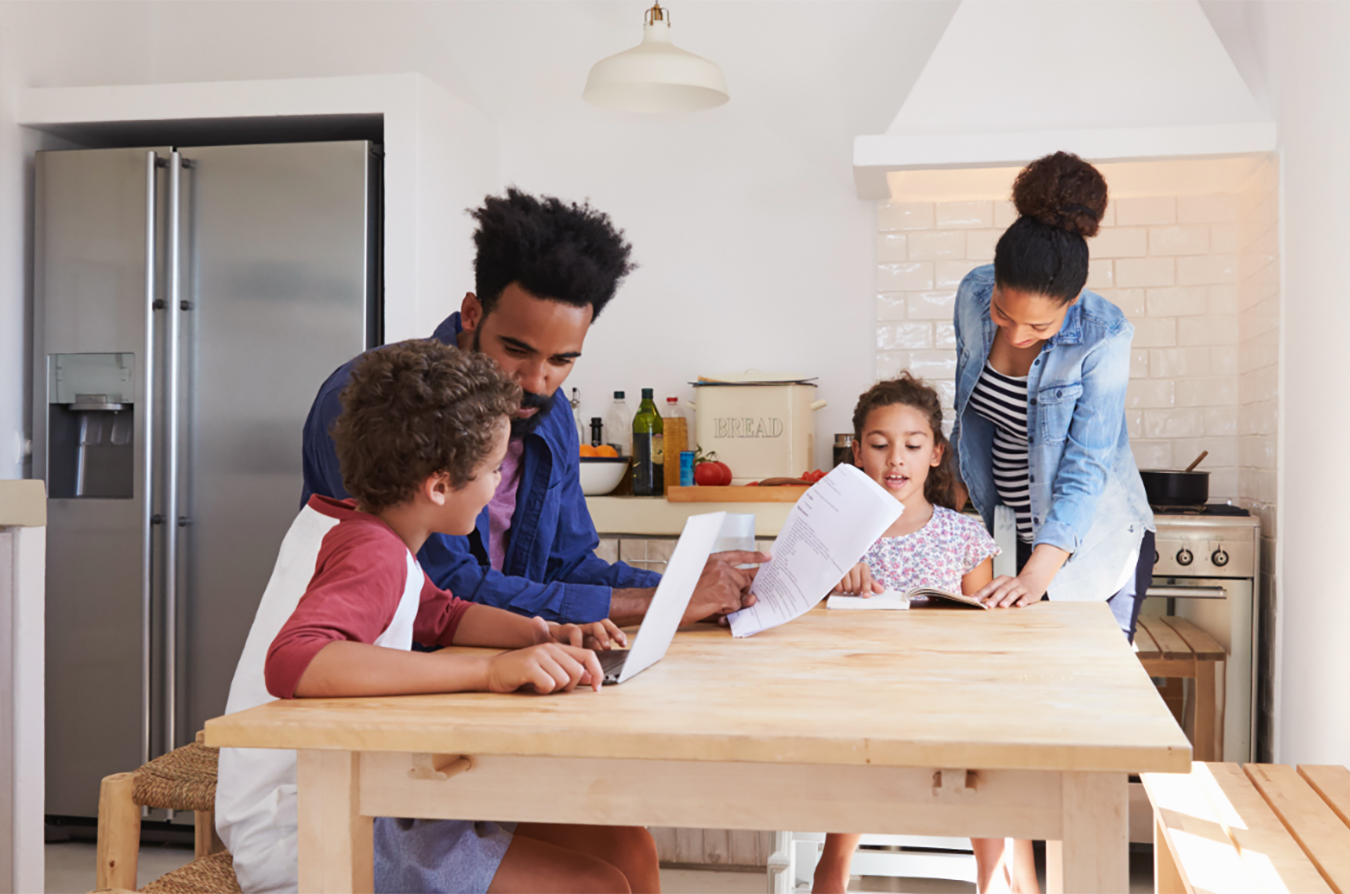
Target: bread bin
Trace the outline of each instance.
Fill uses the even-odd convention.
[[[696,399],[690,405],[695,411],[695,442],[705,453],[715,451],[718,459],[732,468],[733,484],[743,484],[773,477],[796,477],[816,467],[814,458],[815,426],[814,411],[826,405],[826,400],[816,400],[816,386],[812,378],[748,371],[736,374],[701,378],[695,383]]]

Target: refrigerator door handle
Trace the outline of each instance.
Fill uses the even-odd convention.
[[[142,764],[151,759],[152,715],[152,540],[155,521],[154,504],[154,451],[155,311],[162,303],[157,301],[157,172],[162,162],[153,150],[146,152],[145,319],[143,363],[145,390],[143,427],[144,437],[142,478],[143,482],[143,501],[141,566],[141,750]]]
[[[166,446],[164,514],[171,519],[179,517],[179,448],[181,295],[181,173],[184,162],[176,149],[170,154],[168,210],[168,326],[166,335],[167,367],[165,374],[165,442]],[[164,752],[168,753],[176,747],[178,583],[178,530],[173,524],[165,526],[164,672]]]

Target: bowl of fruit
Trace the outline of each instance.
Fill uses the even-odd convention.
[[[584,444],[580,448],[580,478],[583,494],[587,496],[596,496],[610,493],[618,486],[629,463],[627,459],[619,456],[614,448],[608,445],[593,446]]]

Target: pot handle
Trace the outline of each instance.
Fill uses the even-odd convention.
[[[812,410],[817,410],[822,408],[827,405],[827,400],[821,399],[811,403],[808,408]]]

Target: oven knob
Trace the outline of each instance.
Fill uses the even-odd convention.
[[[1178,564],[1184,566],[1190,566],[1194,560],[1193,553],[1188,549],[1183,547],[1183,548],[1179,550],[1175,557]]]
[[[1222,567],[1227,565],[1229,561],[1229,554],[1220,547],[1213,552],[1211,556],[1211,560],[1214,565],[1218,567]]]

